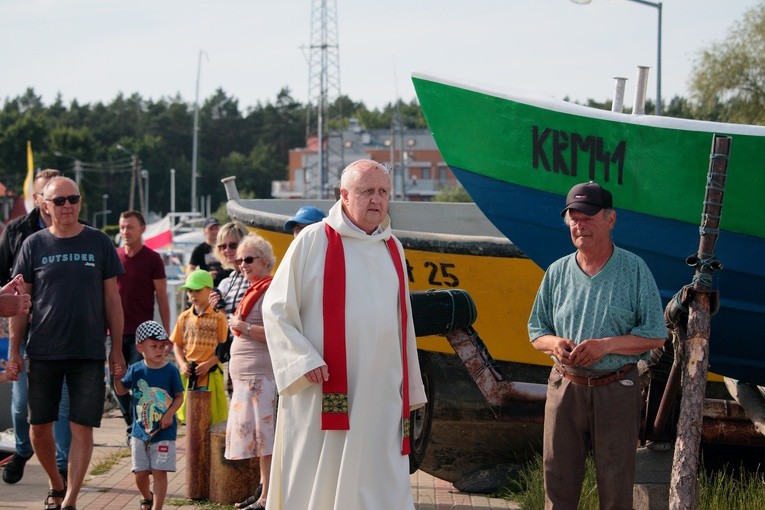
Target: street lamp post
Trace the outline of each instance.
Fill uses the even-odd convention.
[[[175,191],[176,193],[175,182],[176,170],[173,168],[170,169],[171,193],[170,212],[174,214],[176,210]],[[175,221],[175,217],[173,215],[173,222]]]
[[[144,206],[144,200],[143,189],[138,181],[140,173],[139,170],[141,165],[141,161],[137,154],[133,153],[120,144],[118,144],[114,147],[126,154],[130,155],[131,161],[131,176],[129,200],[129,209],[134,209],[134,190],[137,185],[138,190],[140,208],[143,214],[146,214],[146,210]]]
[[[661,84],[661,79],[662,61],[661,57],[662,53],[662,2],[654,2],[646,0],[627,0],[629,1],[637,3],[657,9],[658,18],[657,41],[657,70],[656,101],[655,114],[658,116],[662,115]],[[589,4],[593,0],[570,0],[574,3],[579,4]]]
[[[192,167],[191,172],[191,212],[197,211],[197,203],[198,152],[199,118],[199,90],[202,59],[203,54],[207,58],[207,54],[202,50],[199,50],[198,63],[196,82],[196,93],[194,106],[193,127]]]
[[[109,212],[107,209],[107,201],[110,195],[106,193],[102,195],[103,203],[102,212],[103,210],[103,226],[105,227],[107,224],[107,216]]]
[[[81,183],[82,177],[82,173],[83,169],[82,166],[82,162],[79,158],[63,153],[59,151],[54,151],[53,154],[57,157],[73,159],[75,177],[75,181],[79,188]]]
[[[143,214],[148,222],[149,206],[149,173],[148,169],[142,169],[140,173],[143,180],[144,178],[144,197],[145,195],[144,204],[144,209]]]
[[[103,204],[103,209],[100,211],[94,212],[92,218],[92,226],[97,229],[97,217],[101,214],[103,217],[103,223],[102,228],[106,227],[107,223],[107,215],[112,212],[107,207],[107,200],[110,196],[107,194],[102,194]]]

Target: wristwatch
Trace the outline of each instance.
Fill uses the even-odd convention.
[[[245,330],[247,334],[249,334],[252,327],[252,324],[248,324]]]

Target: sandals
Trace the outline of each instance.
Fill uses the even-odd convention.
[[[246,499],[240,503],[236,503],[235,502],[234,507],[243,510],[249,506],[257,501],[259,499],[255,496],[250,496],[250,497]]]
[[[243,510],[255,503],[258,499],[258,498],[259,497],[254,495],[249,497],[245,500],[234,505],[237,509]]]
[[[153,506],[153,492],[150,492],[151,496],[152,496],[151,499],[141,499],[139,503],[139,510],[152,510]]]
[[[61,510],[61,504],[53,501],[54,498],[64,499],[66,495],[66,488],[59,490],[53,489],[49,489],[47,495],[46,499],[44,500],[45,510]]]
[[[236,509],[245,510],[249,510],[259,499],[262,492],[262,484],[258,484],[253,495],[249,497],[245,500],[241,502],[234,505]]]

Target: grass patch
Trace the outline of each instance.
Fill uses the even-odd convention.
[[[217,510],[228,509],[233,505],[224,505],[210,502],[206,500],[193,500],[182,498],[170,498],[165,501],[165,506],[178,507],[192,505],[202,510]]]
[[[742,468],[737,469],[705,470],[702,462],[699,471],[699,487],[698,510],[761,510],[765,508],[765,474],[761,468],[755,471]],[[537,455],[519,473],[518,477],[498,492],[499,497],[517,502],[523,510],[540,510],[544,508],[544,495],[542,461],[541,455]],[[593,458],[587,457],[585,475],[578,510],[599,510],[599,503]]]
[[[511,481],[509,485],[499,491],[499,497],[511,500],[519,504],[522,510],[540,510],[544,508],[544,488],[542,462],[542,455],[537,455],[520,471],[517,478]],[[588,456],[585,467],[585,475],[578,510],[599,510],[599,501],[595,476],[594,461]]]
[[[762,510],[765,506],[765,480],[764,473],[760,470],[752,472],[742,468],[734,470],[727,468],[709,473],[701,468],[699,476],[699,487],[698,510]]]
[[[114,465],[118,463],[121,459],[131,457],[131,451],[126,448],[120,448],[110,454],[98,460],[90,472],[91,475],[100,475],[109,472]]]

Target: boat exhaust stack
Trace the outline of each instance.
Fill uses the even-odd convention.
[[[221,179],[221,181],[224,185],[227,197],[227,200],[239,200],[240,198],[237,188],[236,183],[236,176],[232,176]]]
[[[614,91],[611,111],[618,113],[622,113],[623,111],[625,88],[627,78],[623,77],[614,77],[615,83],[615,87]]]
[[[633,115],[645,115],[645,103],[647,84],[649,70],[649,66],[638,66],[637,80],[633,110]]]

